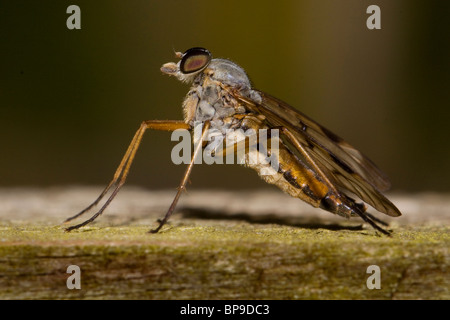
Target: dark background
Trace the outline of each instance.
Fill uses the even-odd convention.
[[[414,191],[427,190],[446,191],[450,190],[449,77],[450,73],[449,26],[449,3],[445,1],[354,0],[262,1],[116,1],[36,1],[0,0],[0,186],[44,186],[78,184],[104,185],[110,180],[127,146],[143,119],[182,119],[181,103],[189,87],[160,73],[159,68],[164,62],[175,61],[173,50],[182,51],[195,46],[207,47],[216,57],[230,58],[246,69],[256,87],[284,100],[343,137],[366,154],[391,177],[393,190]],[[171,163],[170,152],[175,143],[170,141],[170,132],[148,132],[132,168],[128,183],[154,189],[176,187],[185,169],[184,165],[176,166]],[[266,186],[253,171],[236,165],[196,166],[191,178],[193,188],[252,188]],[[367,30],[367,7],[373,3],[381,7],[381,30]],[[67,30],[67,6],[75,4],[81,8],[81,30]]]

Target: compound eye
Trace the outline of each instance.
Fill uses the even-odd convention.
[[[196,47],[188,50],[184,53],[182,59],[180,63],[180,71],[184,74],[188,74],[192,73],[197,72],[207,67],[211,60],[211,53],[207,49]]]

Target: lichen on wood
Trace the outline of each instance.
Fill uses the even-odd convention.
[[[8,214],[0,212],[0,299],[255,299],[449,299],[449,226],[445,215],[432,220],[409,218],[408,223],[392,222],[393,236],[388,238],[356,221],[328,218],[314,211],[310,219],[298,218],[289,214],[289,202],[285,212],[275,214],[240,211],[223,208],[202,203],[203,192],[196,201],[185,201],[167,226],[159,234],[148,234],[149,230],[157,225],[155,219],[164,214],[163,203],[171,196],[161,193],[158,201],[150,196],[151,205],[146,206],[143,195],[152,192],[132,189],[120,197],[126,204],[120,202],[95,223],[67,234],[60,222],[80,205],[66,199],[85,199],[86,188],[73,188],[70,192],[54,189],[34,193],[34,200],[29,203],[34,216],[27,215],[26,210],[7,202]],[[371,265],[379,265],[381,272],[381,289],[368,289],[366,282],[369,275],[366,268]],[[67,289],[68,265],[78,265],[81,270],[81,289]],[[208,197],[229,199],[232,194],[211,192]],[[246,196],[247,204],[260,201],[255,192]],[[417,202],[417,196],[408,202],[408,195],[398,201],[404,204]],[[21,195],[23,200],[33,193],[26,189]],[[131,211],[132,215],[120,216],[123,210]],[[46,211],[45,203],[54,205]],[[0,192],[0,200],[5,193]],[[188,197],[196,196],[195,192]]]

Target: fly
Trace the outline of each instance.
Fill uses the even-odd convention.
[[[388,225],[367,212],[367,204],[378,211],[393,217],[401,216],[400,210],[381,193],[391,187],[387,177],[374,163],[344,140],[286,103],[252,87],[245,71],[235,63],[225,59],[213,59],[211,53],[204,48],[194,47],[183,53],[177,52],[176,57],[180,60],[176,63],[172,62],[162,65],[161,72],[192,85],[183,103],[184,120],[174,120],[170,121],[150,120],[143,122],[131,142],[111,181],[95,201],[75,216],[68,218],[67,222],[79,217],[96,206],[111,189],[112,192],[103,205],[92,217],[81,223],[67,228],[67,232],[86,225],[100,216],[117,194],[125,182],[137,150],[147,129],[170,131],[181,129],[193,131],[197,124],[202,124],[201,139],[204,143],[196,143],[192,157],[172,203],[157,227],[149,232],[154,233],[159,231],[171,216],[186,185],[194,164],[194,160],[208,145],[210,131],[222,133],[226,141],[226,130],[252,129],[255,133],[261,130],[278,130],[279,135],[267,137],[268,147],[266,151],[277,160],[277,168],[267,175],[267,171],[271,169],[269,163],[251,161],[254,157],[258,157],[263,150],[245,148],[244,165],[257,171],[261,178],[268,183],[273,184],[286,193],[302,200],[313,206],[347,218],[358,216],[377,230],[389,236],[390,232],[378,224]],[[271,146],[277,145],[276,156]],[[355,196],[363,201],[357,203]]]

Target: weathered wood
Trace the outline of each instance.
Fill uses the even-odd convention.
[[[167,226],[158,234],[148,234],[148,230],[157,226],[156,219],[163,216],[176,191],[149,191],[129,187],[124,189],[106,212],[94,224],[70,233],[65,232],[60,222],[79,211],[97,196],[100,188],[0,189],[0,299],[106,299],[408,299],[449,299],[449,241],[450,197],[446,195],[423,194],[409,195],[394,195],[390,197],[404,214],[400,219],[388,219],[394,232],[392,237],[381,236],[357,219],[349,221],[311,207],[278,192],[266,191],[243,192],[191,191],[182,197],[179,209]],[[81,290],[69,290],[66,286],[68,265],[78,265],[81,269]],[[381,270],[381,289],[368,290],[366,268],[371,265],[378,265]]]

